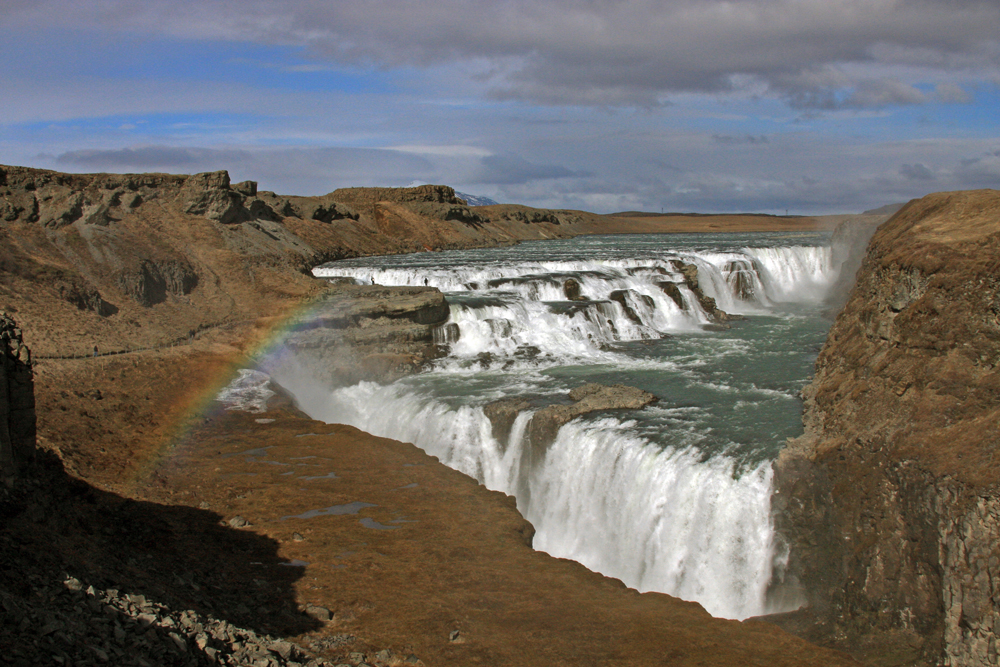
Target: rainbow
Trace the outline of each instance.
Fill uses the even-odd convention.
[[[198,427],[222,417],[227,411],[247,407],[220,399],[228,387],[249,373],[263,374],[263,370],[273,366],[276,361],[286,357],[288,353],[286,343],[288,336],[306,328],[308,322],[314,320],[322,302],[322,297],[311,297],[294,304],[281,313],[260,318],[250,323],[242,349],[236,350],[229,354],[217,353],[204,360],[209,367],[204,379],[194,385],[178,404],[173,417],[157,450],[146,464],[137,471],[134,482],[145,477],[156,468],[174,458],[197,440],[193,436]]]

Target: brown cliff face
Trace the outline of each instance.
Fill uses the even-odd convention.
[[[776,517],[793,550],[790,571],[798,577],[825,629],[813,629],[813,637],[837,638],[877,664],[995,664],[998,657],[993,631],[1000,623],[1000,563],[997,550],[1000,468],[1000,220],[1000,191],[982,191],[935,194],[910,203],[874,233],[851,294],[817,360],[815,380],[805,389],[805,435],[789,444],[776,465]]]
[[[32,366],[30,350],[24,345],[22,333],[13,320],[5,312],[0,317],[0,478],[15,475],[20,467],[34,456],[36,421]]]
[[[354,188],[318,197],[287,197],[260,190],[253,181],[232,184],[226,171],[190,175],[146,174],[68,174],[22,167],[0,166],[0,307],[17,312],[19,321],[35,335],[33,345],[38,356],[79,356],[91,353],[163,346],[185,340],[197,332],[278,314],[301,299],[322,293],[326,283],[313,279],[308,270],[323,262],[347,257],[513,244],[520,240],[570,236],[569,214],[542,216],[536,221],[503,219],[504,207],[493,218],[473,212],[445,185],[414,188]]]

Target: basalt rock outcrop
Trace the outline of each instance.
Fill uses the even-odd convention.
[[[29,168],[2,166],[0,170],[0,193],[4,194],[0,208],[0,217],[7,222],[21,221],[53,228],[79,223],[107,227],[147,202],[156,201],[175,206],[186,214],[201,216],[227,224],[242,222],[257,217],[276,217],[274,211],[254,198],[257,186],[251,182],[239,183],[237,189],[231,186],[228,172],[222,171],[205,173],[189,176],[162,174],[95,174],[91,175],[69,174]]]
[[[638,388],[619,384],[607,386],[595,383],[589,383],[569,391],[568,398],[571,403],[546,405],[535,411],[528,426],[527,434],[532,456],[541,457],[554,440],[560,427],[579,416],[593,412],[625,409],[638,410],[658,401],[654,394]],[[484,412],[491,422],[494,436],[505,447],[512,425],[518,414],[532,407],[530,401],[516,398],[499,400],[484,406]]]
[[[569,391],[569,399],[574,403],[567,405],[550,405],[535,412],[528,428],[528,439],[533,450],[541,453],[553,442],[560,427],[579,416],[600,411],[628,409],[635,410],[643,408],[657,401],[657,397],[651,393],[637,388],[619,384],[607,386],[591,382]]]
[[[355,209],[369,212],[372,217],[378,217],[380,211],[391,205],[399,205],[416,214],[441,221],[455,221],[474,226],[486,223],[488,219],[470,208],[464,200],[456,196],[454,188],[438,185],[424,185],[407,188],[390,188],[374,187],[344,188],[336,190],[328,195],[331,199],[341,202]]]
[[[809,609],[778,620],[815,640],[847,648],[873,664],[988,665],[1000,662],[996,638],[1000,623],[1000,309],[1000,191],[979,191],[935,194],[909,203],[872,236],[854,287],[817,360],[815,378],[805,390],[805,435],[789,443],[776,463],[774,506],[778,528],[792,546],[789,571],[809,601]]]
[[[634,309],[629,301],[629,297],[638,300],[651,310],[655,308],[655,304],[650,296],[637,293],[631,290],[614,290],[609,295],[609,299],[613,302],[618,303],[624,311],[627,318],[636,324],[642,325],[642,319]]]
[[[701,288],[698,278],[698,269],[696,265],[675,261],[674,266],[675,270],[681,273],[683,279],[679,282],[665,280],[655,283],[682,311],[690,308],[679,285],[685,285],[691,292],[701,308],[710,319],[713,324],[726,329],[730,322],[742,320],[743,316],[736,314],[731,314],[719,309],[714,298],[707,295]],[[736,284],[737,297],[742,298],[739,292],[739,283]]]
[[[514,422],[519,414],[531,407],[530,402],[519,397],[501,399],[490,403],[483,407],[484,413],[491,423],[492,434],[502,449],[506,449]]]
[[[331,196],[334,200],[354,205],[360,208],[370,201],[387,201],[403,203],[435,203],[451,205],[466,205],[466,201],[457,197],[453,188],[441,185],[422,185],[413,187],[401,188],[369,187],[342,188],[332,192]]]
[[[36,420],[31,353],[23,341],[22,333],[12,318],[5,313],[0,316],[0,477],[7,477],[16,474],[19,467],[32,458],[35,446]]]
[[[293,326],[293,331],[283,338],[282,342],[297,358],[309,360],[314,377],[333,384],[352,384],[362,380],[375,380],[387,382],[416,371],[441,354],[435,338],[435,329],[447,321],[450,311],[442,293],[434,287],[388,287],[376,285],[341,284],[331,287]]]
[[[696,265],[679,262],[679,269],[684,277],[684,281],[694,294],[703,310],[715,324],[725,325],[732,321],[737,321],[744,318],[740,315],[727,313],[718,308],[715,299],[705,294],[700,286],[698,278],[698,270]]]

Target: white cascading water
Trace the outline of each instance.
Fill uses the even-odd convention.
[[[783,609],[768,608],[767,591],[786,556],[776,541],[770,518],[771,470],[769,460],[743,467],[725,451],[706,454],[698,446],[713,429],[671,429],[666,442],[651,440],[628,419],[594,414],[563,425],[535,468],[520,465],[531,411],[519,413],[507,443],[497,443],[482,406],[495,399],[517,394],[564,396],[565,387],[552,379],[550,370],[573,366],[676,372],[676,363],[623,356],[612,344],[699,331],[710,319],[683,281],[677,260],[698,266],[699,287],[729,313],[761,314],[780,302],[816,302],[837,278],[828,247],[789,247],[677,253],[653,260],[614,259],[420,267],[330,266],[317,268],[316,275],[349,276],[362,283],[437,287],[449,294],[452,316],[440,335],[450,339],[450,353],[429,373],[386,386],[369,382],[322,391],[294,359],[273,371],[276,380],[295,394],[300,407],[316,419],[353,425],[373,434],[410,442],[491,488],[517,496],[519,509],[536,528],[534,547],[559,557],[571,558],[642,591],[659,591],[700,602],[713,615],[739,619]],[[449,382],[464,388],[483,384],[483,394],[469,398],[439,388]],[[566,278],[575,278],[586,301],[567,302],[564,288]],[[683,298],[682,308],[657,283],[674,282]],[[649,408],[641,414],[669,415],[670,405]],[[762,396],[779,391],[753,388]]]
[[[628,433],[628,423],[607,417],[593,422],[575,420],[561,427],[540,468],[524,471],[521,464],[530,412],[519,415],[505,449],[493,438],[489,421],[479,407],[450,408],[438,401],[410,393],[400,385],[383,386],[368,382],[327,393],[310,392],[298,403],[311,416],[332,423],[347,423],[373,434],[413,443],[449,466],[474,477],[489,488],[518,496],[518,508],[536,529],[533,547],[556,556],[573,559],[642,591],[657,591],[700,602],[713,616],[742,618],[765,613],[765,599],[776,557],[770,523],[770,467],[769,463],[735,477],[733,460],[720,456],[704,461],[695,448],[662,448]],[[285,386],[302,386],[287,369],[276,378]]]

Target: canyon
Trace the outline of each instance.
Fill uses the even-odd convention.
[[[639,594],[576,564],[530,550],[532,529],[503,494],[491,492],[412,446],[306,418],[286,395],[267,396],[260,412],[224,411],[210,401],[240,368],[254,367],[276,330],[290,330],[288,347],[311,353],[333,380],[388,379],[418,370],[436,355],[433,328],[444,320],[438,290],[326,283],[308,274],[317,263],[346,257],[498,245],[579,234],[740,229],[818,229],[843,220],[754,217],[607,216],[513,206],[468,207],[447,186],[342,190],[320,197],[286,197],[262,191],[252,182],[231,184],[225,172],[194,175],[73,175],[0,166],[0,306],[6,311],[4,376],[10,397],[4,446],[4,558],[30,569],[28,555],[47,549],[44,591],[60,586],[65,574],[104,591],[132,586],[148,598],[262,633],[288,638],[311,655],[283,661],[387,664],[853,664],[851,656],[868,664],[995,664],[997,477],[993,459],[998,418],[1000,195],[992,191],[933,195],[908,205],[865,241],[885,216],[857,216],[840,232],[845,262],[862,256],[856,284],[843,284],[843,305],[806,392],[805,435],[789,443],[776,464],[775,522],[791,548],[786,583],[810,602],[802,611],[741,622],[712,619],[700,606],[653,593]],[[9,608],[47,610],[8,573],[1,582]],[[37,443],[25,418],[27,367],[32,367]],[[305,481],[282,474],[315,458],[324,461]],[[116,534],[108,518],[138,515],[129,535]],[[192,638],[179,664],[210,660]],[[131,562],[159,561],[140,576]],[[30,652],[21,634],[2,639]],[[406,540],[396,539],[395,525],[413,528]],[[324,506],[324,518],[296,518]]]

